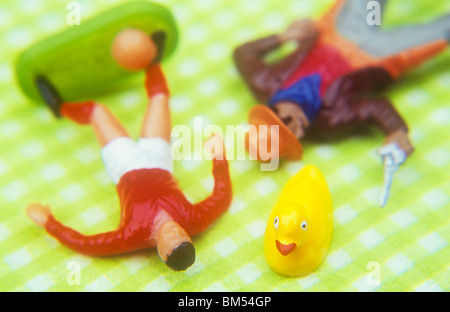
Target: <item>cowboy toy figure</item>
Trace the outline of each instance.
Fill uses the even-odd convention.
[[[284,33],[268,37],[244,44],[235,50],[234,57],[237,68],[256,99],[266,105],[257,105],[249,112],[249,123],[253,125],[279,125],[279,157],[291,160],[302,159],[302,146],[299,140],[304,136],[306,131],[328,137],[359,126],[370,124],[376,125],[386,136],[383,146],[379,151],[385,161],[385,186],[380,201],[381,207],[386,204],[393,172],[415,150],[408,136],[408,127],[389,99],[373,95],[385,89],[406,72],[445,49],[450,39],[450,14],[428,24],[402,27],[390,30],[382,30],[379,25],[369,25],[367,21],[369,0],[337,0],[331,9],[319,21],[300,20],[293,23]],[[300,44],[294,52],[276,64],[268,64],[263,60],[267,53],[281,47],[284,43],[295,40]],[[261,142],[269,142],[272,138],[266,127],[260,127],[258,133]],[[251,141],[247,139],[247,149],[258,150],[257,140]],[[380,7],[384,8],[388,0],[379,0]]]

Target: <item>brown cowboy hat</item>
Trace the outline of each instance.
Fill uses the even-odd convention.
[[[255,125],[259,134],[259,125],[279,125],[279,158],[282,158],[293,161],[294,160],[300,160],[302,156],[303,149],[301,144],[299,141],[289,129],[275,113],[271,109],[266,106],[262,105],[256,105],[250,110],[248,120],[250,125]],[[245,146],[248,152],[249,149],[249,144],[248,133],[247,133]],[[258,160],[262,160],[259,157],[258,155]]]

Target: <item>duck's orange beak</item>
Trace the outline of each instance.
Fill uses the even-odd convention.
[[[284,256],[285,256],[289,255],[292,251],[296,249],[297,245],[295,243],[291,243],[287,245],[280,243],[277,239],[276,241],[276,246],[279,252]]]

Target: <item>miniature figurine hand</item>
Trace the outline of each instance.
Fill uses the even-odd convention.
[[[27,208],[27,214],[31,220],[32,220],[38,225],[42,227],[44,227],[50,214],[50,210],[49,206],[44,206],[40,204],[30,204]]]
[[[383,143],[383,147],[391,143],[396,143],[399,147],[401,149],[409,156],[414,150],[414,148],[408,136],[408,134],[405,129],[401,129],[399,130],[394,132],[387,136],[385,142]]]
[[[313,20],[307,19],[302,19],[294,22],[288,27],[286,31],[279,36],[282,42],[286,42],[292,40],[302,40],[310,38],[318,32],[318,31]]]
[[[211,158],[220,160],[224,159],[225,149],[224,142],[222,136],[215,134],[212,136],[205,142],[204,147],[211,155]]]
[[[388,135],[384,144],[378,151],[378,153],[382,158],[384,165],[384,184],[380,196],[379,200],[379,204],[382,208],[386,205],[389,197],[390,190],[395,172],[398,170],[399,166],[403,164],[406,160],[408,155],[412,153],[414,149],[407,135],[406,130],[401,129],[389,135]]]

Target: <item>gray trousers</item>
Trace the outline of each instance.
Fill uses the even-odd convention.
[[[354,42],[363,50],[369,54],[376,57],[383,57],[394,54],[435,41],[444,39],[450,42],[450,12],[440,18],[431,22],[424,24],[418,24],[399,27],[392,29],[385,29],[382,24],[383,13],[388,0],[347,0],[337,18],[336,27],[339,33],[344,37]],[[368,16],[375,8],[371,5],[367,6],[370,2],[374,2],[378,3],[381,9],[381,25],[371,25],[367,22]]]

